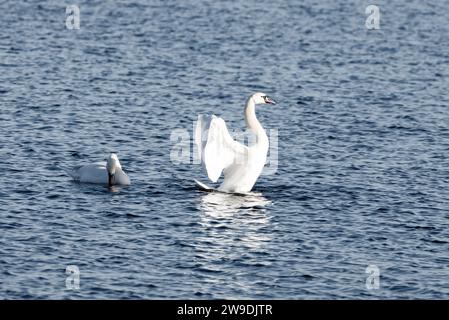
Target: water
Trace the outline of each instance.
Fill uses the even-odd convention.
[[[81,11],[80,30],[67,30],[65,5],[59,1],[0,1],[0,149],[2,174],[0,180],[0,297],[10,299],[213,298],[308,299],[449,298],[449,169],[447,157],[449,146],[449,46],[448,3],[442,0],[427,4],[420,1],[376,1],[381,11],[380,30],[365,29],[365,9],[369,2],[361,1],[235,1],[212,3],[204,1],[78,1]],[[260,107],[257,114],[266,129],[279,129],[277,173],[259,178],[253,196],[244,197],[202,193],[194,188],[193,179],[207,181],[198,164],[175,164],[169,160],[174,143],[169,138],[174,129],[191,130],[198,113],[214,113],[224,118],[231,129],[244,129],[242,109],[248,94],[259,90],[267,93],[279,102],[275,107]],[[62,169],[105,158],[110,151],[117,151],[122,163],[134,183],[129,187],[109,188],[72,182]],[[75,264],[80,270],[80,290],[66,289],[66,266]],[[376,265],[380,272],[380,289],[367,290],[367,266]]]

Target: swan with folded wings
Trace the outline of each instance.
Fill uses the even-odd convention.
[[[119,160],[115,153],[111,153],[106,161],[89,164],[80,166],[69,172],[73,179],[83,183],[87,183],[106,184],[110,186],[117,185],[130,185],[131,183],[129,178],[123,170]]]

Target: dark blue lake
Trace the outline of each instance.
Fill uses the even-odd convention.
[[[56,1],[0,1],[0,299],[351,299],[449,299],[449,9],[447,1],[375,1],[380,10],[379,29],[366,29],[368,1],[171,1],[75,1],[71,3]],[[257,114],[266,131],[277,132],[276,165],[259,178],[250,197],[201,192],[193,185],[194,178],[209,183],[199,164],[174,162],[172,133],[183,129],[190,139],[197,114],[215,114],[225,119],[229,129],[244,129],[243,108],[247,96],[260,90],[277,99],[278,105],[259,107]],[[63,169],[105,159],[111,150],[116,152],[133,185],[113,188],[73,182]],[[80,30],[66,28],[66,8],[70,3],[80,6]],[[79,290],[66,287],[66,269],[70,264],[79,267]],[[367,266],[379,268],[379,288],[367,288]]]

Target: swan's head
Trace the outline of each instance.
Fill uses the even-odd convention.
[[[265,94],[260,92],[259,92],[252,95],[252,98],[255,104],[276,104],[276,102]]]
[[[107,169],[109,180],[109,185],[111,185],[113,184],[113,180],[116,173],[117,169],[121,168],[121,166],[117,156],[115,153],[111,153],[107,159],[107,163],[106,167]]]

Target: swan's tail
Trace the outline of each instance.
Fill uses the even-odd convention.
[[[214,189],[209,187],[206,185],[196,180],[193,181],[196,183],[200,190],[208,192],[210,192],[214,191]]]
[[[79,176],[78,171],[79,167],[72,169],[65,168],[60,166],[58,166],[58,168],[65,172],[65,173],[73,179],[75,180],[79,179]]]

